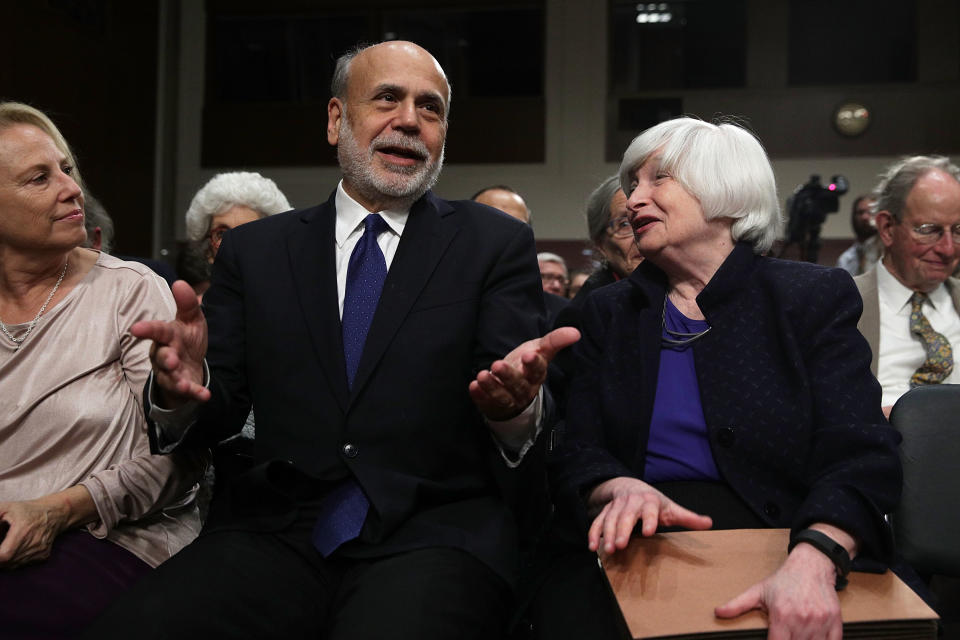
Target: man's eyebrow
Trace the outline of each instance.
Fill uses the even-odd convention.
[[[386,92],[401,95],[407,95],[410,91],[403,86],[389,83],[384,83],[377,85],[374,89],[374,93],[378,94]],[[445,106],[446,104],[444,97],[439,92],[432,90],[426,90],[416,95],[417,99],[427,99],[434,100]]]
[[[402,87],[398,85],[386,83],[378,85],[374,88],[374,92],[378,94],[381,93],[386,92],[402,94],[406,94],[406,90]]]

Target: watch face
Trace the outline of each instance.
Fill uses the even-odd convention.
[[[849,102],[841,105],[836,108],[833,115],[833,123],[838,132],[843,135],[849,137],[855,137],[860,135],[868,128],[871,121],[871,115],[867,107],[859,103],[853,102]]]

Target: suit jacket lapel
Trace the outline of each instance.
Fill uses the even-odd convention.
[[[957,278],[949,277],[945,283],[948,291],[950,293],[952,302],[955,310],[960,314],[960,282]]]
[[[352,389],[352,398],[362,389],[433,272],[458,229],[456,225],[448,223],[448,217],[455,211],[447,202],[440,200],[429,192],[412,207],[399,244],[385,281],[383,291],[367,337]]]
[[[861,294],[863,309],[858,327],[861,333],[866,339],[872,351],[871,368],[872,373],[876,378],[878,367],[878,363],[880,335],[879,301],[878,290],[877,266],[865,274],[856,278],[855,282]]]
[[[294,226],[288,235],[287,240],[290,267],[299,301],[312,342],[333,393],[342,410],[346,410],[348,396],[336,281],[335,242],[335,192],[325,204],[305,211],[301,214],[301,225]]]

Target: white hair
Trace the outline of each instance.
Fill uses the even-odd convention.
[[[670,174],[687,192],[699,201],[706,219],[725,217],[735,219],[730,232],[734,241],[750,241],[756,254],[768,251],[780,234],[783,222],[772,168],[764,148],[754,135],[740,126],[730,123],[712,124],[692,117],[682,117],[661,123],[645,131],[631,142],[624,154],[619,171],[621,186],[629,198],[631,182],[637,169],[652,156],[660,154],[660,167]]]
[[[188,238],[193,241],[200,241],[210,230],[210,221],[213,216],[221,214],[235,206],[247,207],[257,212],[264,217],[292,209],[284,194],[280,191],[274,181],[254,172],[231,172],[216,175],[199,190],[194,197],[186,214],[186,229]]]
[[[550,252],[541,252],[537,254],[537,262],[552,262],[560,264],[563,268],[565,276],[568,274],[568,269],[565,260],[557,254]]]

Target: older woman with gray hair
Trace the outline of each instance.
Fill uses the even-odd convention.
[[[583,282],[570,304],[557,314],[555,326],[568,326],[579,327],[581,310],[588,295],[596,289],[615,282],[630,275],[643,259],[637,247],[626,207],[626,197],[621,189],[619,175],[614,175],[605,179],[588,197],[586,205],[586,217],[589,235],[594,247],[594,252],[600,259],[600,267]],[[568,354],[560,359],[561,366],[568,367],[571,359]]]
[[[616,553],[627,546],[633,531],[648,537],[664,526],[694,529],[790,527],[791,545],[787,559],[775,573],[713,611],[726,619],[756,608],[767,611],[771,638],[841,638],[839,597],[852,558],[868,557],[887,564],[893,551],[892,536],[883,516],[898,504],[901,476],[896,434],[879,410],[880,389],[869,369],[871,352],[856,327],[862,305],[851,278],[845,271],[764,257],[780,231],[781,219],[772,168],[760,141],[740,126],[680,118],[653,127],[632,141],[623,158],[619,174],[636,242],[645,261],[625,280],[594,292],[585,304],[576,355],[579,363],[567,400],[565,439],[554,454],[551,479],[559,509],[580,524],[580,556],[588,563],[592,552]],[[573,598],[552,609],[552,625],[576,630],[581,612]]]
[[[636,244],[626,205],[627,199],[620,185],[620,179],[617,174],[607,178],[592,192],[587,201],[586,216],[589,235],[596,253],[600,257],[601,267],[594,275],[595,283],[589,290],[617,281],[630,275],[643,259]]]
[[[205,249],[209,262],[213,262],[225,232],[246,223],[292,209],[288,200],[273,181],[255,172],[232,172],[218,174],[205,184],[195,195],[186,214],[186,228],[188,239],[193,242],[207,244]]]

